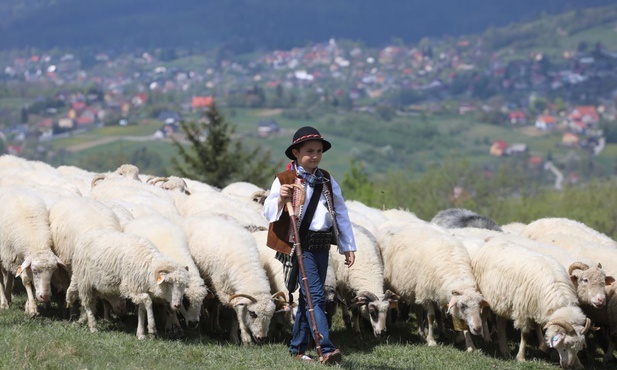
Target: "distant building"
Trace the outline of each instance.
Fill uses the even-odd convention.
[[[277,133],[280,132],[280,128],[277,122],[272,120],[268,120],[270,121],[262,121],[258,123],[258,127],[257,130],[258,132],[258,136],[263,137],[265,137],[273,133]]]
[[[503,156],[507,154],[506,150],[507,152],[508,145],[505,141],[501,140],[498,140],[492,144],[490,150],[490,154],[494,156]]]
[[[546,131],[553,129],[556,124],[556,120],[553,116],[547,115],[541,115],[543,116],[538,117],[535,123],[535,127],[541,130]]]

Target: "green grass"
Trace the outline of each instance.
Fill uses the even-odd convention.
[[[235,126],[235,137],[243,142],[247,149],[257,147],[270,152],[273,160],[287,163],[284,153],[296,129],[305,125],[316,126],[333,145],[332,149],[324,155],[321,166],[331,172],[338,181],[348,171],[351,160],[360,160],[369,174],[384,174],[391,170],[411,169],[418,174],[448,158],[465,158],[476,167],[495,168],[502,163],[504,159],[489,155],[490,145],[497,140],[505,140],[508,144],[523,143],[528,145],[530,154],[546,157],[550,152],[557,162],[568,154],[570,149],[559,145],[562,133],[557,131],[536,136],[530,136],[515,128],[478,122],[472,115],[438,115],[430,116],[424,120],[418,117],[398,117],[389,123],[370,116],[358,116],[357,123],[345,123],[346,116],[332,114],[310,120],[292,120],[282,117],[281,112],[259,109],[235,109],[222,112],[227,120]],[[157,141],[135,142],[121,139],[130,136],[150,136],[159,127],[159,123],[151,121],[149,123],[124,127],[117,126],[100,128],[68,138],[51,142],[56,149],[98,140],[106,136],[117,137],[117,141],[100,145],[76,152],[75,156],[102,155],[109,153],[129,153],[145,145],[160,154],[167,167],[171,157],[177,155],[177,151],[169,142]],[[386,151],[384,146],[373,145],[370,137],[362,136],[364,125],[375,125],[383,127],[383,136],[389,141],[388,135],[393,135],[393,143],[406,139],[389,132],[401,125],[422,125],[426,123],[437,128],[441,135],[434,137],[424,149],[418,149],[409,144],[401,150]],[[257,123],[265,118],[277,121],[282,129],[280,133],[263,138],[257,136]],[[611,143],[595,162],[607,171],[613,170],[617,146]],[[351,133],[347,135],[335,133],[342,131]],[[575,150],[581,157],[583,152]],[[334,130],[331,125],[339,127]]]
[[[288,357],[286,341],[274,342],[262,345],[242,346],[228,343],[215,336],[210,336],[202,332],[186,332],[185,339],[175,340],[168,338],[163,334],[157,339],[138,340],[135,335],[135,319],[132,314],[123,319],[113,318],[111,322],[98,321],[99,333],[90,333],[85,326],[60,319],[55,303],[49,311],[42,310],[42,316],[32,319],[25,316],[23,309],[26,294],[18,292],[10,309],[0,312],[0,338],[3,349],[0,353],[0,369],[172,369],[319,369],[321,365],[301,363]],[[344,353],[343,363],[333,368],[356,369],[504,369],[558,369],[558,362],[535,348],[535,340],[530,339],[526,363],[502,359],[497,353],[496,345],[482,342],[481,338],[473,338],[480,351],[468,354],[461,344],[455,344],[442,338],[438,338],[439,346],[427,347],[416,334],[415,326],[408,322],[397,322],[389,328],[388,335],[381,339],[376,339],[366,331],[361,338],[345,330],[339,313],[335,318],[331,336],[333,341]],[[601,353],[595,353],[592,361],[582,360],[587,369],[615,368],[600,366]],[[511,353],[515,353],[518,340],[514,331],[509,345]]]

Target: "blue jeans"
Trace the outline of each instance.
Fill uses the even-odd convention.
[[[318,330],[322,337],[320,344],[322,350],[322,354],[328,354],[336,349],[330,340],[328,323],[325,312],[325,306],[326,300],[324,286],[328,264],[329,253],[327,250],[313,252],[302,250],[303,261],[311,298],[313,303],[314,315]],[[296,317],[289,349],[291,354],[305,353],[309,342],[309,334],[314,334],[312,324],[310,320],[308,306],[305,296],[305,291],[300,272],[298,275],[300,291],[300,295]]]

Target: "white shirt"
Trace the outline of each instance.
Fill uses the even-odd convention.
[[[338,250],[341,255],[348,251],[357,251],[355,241],[346,205],[342,196],[340,187],[333,178],[331,178],[332,194],[337,223],[339,230],[339,241]],[[283,209],[278,209],[278,199],[280,195],[281,184],[277,176],[271,187],[269,196],[265,199],[263,210],[263,214],[270,223],[278,221],[282,213]],[[332,225],[332,217],[327,208],[327,202],[325,196],[322,192],[313,217],[309,226],[309,230],[316,231],[327,231]],[[313,188],[305,184],[305,200],[303,209],[307,209],[308,205],[313,193]]]

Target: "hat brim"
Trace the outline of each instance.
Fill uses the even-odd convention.
[[[286,156],[290,159],[292,160],[296,160],[296,159],[292,152],[293,149],[303,143],[307,141],[321,141],[323,144],[323,149],[322,153],[328,151],[331,147],[332,146],[330,142],[324,139],[308,138],[308,139],[300,141],[289,146],[285,151]]]

